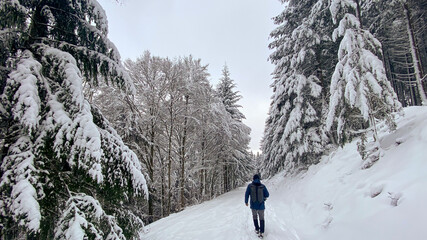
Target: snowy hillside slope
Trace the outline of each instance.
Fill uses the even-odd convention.
[[[270,197],[266,203],[266,233],[264,239],[275,240],[371,240],[400,240],[404,239],[417,240],[427,239],[427,107],[411,107],[405,109],[405,115],[397,119],[398,129],[390,134],[384,126],[380,126],[381,145],[384,151],[380,160],[369,169],[361,170],[363,162],[357,151],[357,140],[323,157],[321,163],[311,167],[305,172],[293,177],[284,177],[283,172],[264,182],[270,191]],[[253,232],[250,210],[243,204],[245,186],[207,202],[188,208],[181,212],[160,220],[147,226],[141,238],[150,240],[183,239],[198,239],[207,240],[220,239],[243,240],[258,239]]]

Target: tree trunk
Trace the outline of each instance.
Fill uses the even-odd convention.
[[[185,206],[185,195],[184,197],[185,191],[185,159],[186,151],[185,147],[187,135],[188,111],[189,96],[187,94],[185,97],[185,113],[184,120],[183,133],[181,145],[180,158],[181,169],[180,188],[180,209],[182,210]]]
[[[154,176],[154,150],[155,132],[155,128],[154,126],[155,124],[152,119],[151,123],[150,134],[150,139],[149,158],[148,163],[149,161],[148,168],[148,172],[150,180],[151,185],[150,187],[150,191],[148,203],[149,220],[148,218],[149,223],[153,222],[154,216],[153,206],[154,202],[153,200],[154,196],[153,192]]]
[[[205,172],[204,173],[205,165],[205,142],[206,134],[204,129],[202,135],[201,152],[202,152],[201,161],[200,179],[200,199],[204,200],[204,184],[205,186],[204,178],[205,180],[204,176]]]
[[[411,76],[412,74],[409,67],[406,67],[407,82],[409,82],[405,84],[408,86],[410,97],[409,95],[410,99],[411,106],[416,106],[420,105],[419,100],[419,98],[417,92],[417,85],[410,82],[412,82],[412,81],[416,82],[416,79],[415,79]],[[405,56],[406,66],[411,66],[409,58],[411,58],[408,53]]]
[[[356,16],[359,21],[360,25],[360,29],[363,29],[362,21],[361,16],[361,9],[359,0],[355,0],[357,8],[356,6]]]
[[[161,187],[160,210],[160,216],[161,218],[165,217],[166,196],[165,183],[165,171],[166,173],[165,167],[165,163],[164,158],[161,151],[159,146],[157,146],[157,150],[159,158],[160,165],[161,183]]]
[[[415,41],[413,25],[411,18],[410,10],[408,4],[406,3],[402,3],[403,8],[404,10],[406,21],[407,31],[409,39],[409,44],[410,44],[412,60],[414,68],[415,77],[418,90],[422,103],[423,106],[427,106],[427,98],[422,83],[423,75],[421,67],[421,63],[420,58],[418,54],[416,41]]]
[[[161,212],[161,216],[162,218],[165,217],[165,194],[166,196],[165,187],[165,180],[164,167],[162,163],[162,167],[161,182]]]
[[[215,184],[216,171],[214,169],[212,172],[212,175],[210,183],[210,198],[212,199],[215,194],[214,190]]]
[[[223,171],[223,193],[227,192],[228,184],[228,178],[227,173],[228,175],[227,169],[227,165],[226,160],[224,160]]]
[[[170,215],[171,211],[171,201],[172,195],[171,176],[172,158],[171,153],[172,155],[172,138],[174,121],[173,117],[173,97],[171,97],[170,109],[169,110],[170,118],[170,122],[168,140],[168,152],[167,156],[168,168],[168,189],[167,204],[167,215]]]

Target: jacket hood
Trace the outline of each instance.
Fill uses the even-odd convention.
[[[261,183],[260,179],[254,179],[252,183],[254,183],[256,185],[260,185]]]

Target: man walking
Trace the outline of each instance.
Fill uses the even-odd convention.
[[[256,233],[260,235],[258,236],[262,239],[265,228],[264,212],[265,208],[265,200],[269,197],[269,193],[265,185],[261,184],[260,178],[258,174],[253,176],[253,182],[250,184],[248,186],[245,193],[245,203],[248,207],[248,200],[250,196],[250,207],[252,211],[253,219],[254,224]],[[258,225],[258,215],[260,220]]]

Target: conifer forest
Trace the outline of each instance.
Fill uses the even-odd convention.
[[[291,175],[318,163],[321,156],[357,137],[362,138],[357,148],[367,169],[381,157],[377,134],[377,121],[385,121],[391,129],[395,126],[393,115],[401,113],[404,106],[427,106],[427,2],[423,0],[280,0],[282,8],[278,16],[270,16],[276,27],[271,31],[269,48],[271,52],[268,61],[275,67],[270,79],[259,79],[272,87],[272,94],[261,146],[262,153],[254,155],[249,148],[251,130],[245,123],[240,100],[248,96],[242,96],[233,78],[233,66],[223,65],[221,77],[215,86],[210,83],[208,67],[192,55],[159,57],[146,50],[136,59],[122,59],[115,45],[108,37],[108,23],[105,11],[97,0],[1,0],[0,5],[0,160],[0,239],[138,239],[144,226],[185,208],[214,198],[245,184],[250,176],[259,172],[265,179],[281,171]]]

